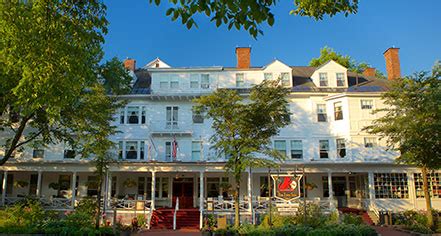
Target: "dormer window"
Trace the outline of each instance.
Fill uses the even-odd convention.
[[[336,73],[337,85],[339,87],[345,86],[345,84],[344,73]]]
[[[290,82],[289,73],[288,73],[284,72],[286,73],[281,73],[282,82],[282,86],[290,86]]]
[[[327,87],[328,85],[328,80],[327,73],[319,73],[320,82],[320,86],[323,87]]]
[[[236,73],[236,87],[241,88],[239,87],[244,87],[244,74],[242,73]]]

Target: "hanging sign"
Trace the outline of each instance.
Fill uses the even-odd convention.
[[[300,197],[300,181],[303,176],[301,175],[288,174],[284,174],[282,175],[271,175],[272,178],[274,183],[274,194],[276,198],[278,198],[289,201]]]

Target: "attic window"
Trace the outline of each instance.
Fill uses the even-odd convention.
[[[345,86],[344,73],[336,73],[337,82],[337,86],[340,87]]]
[[[282,81],[282,86],[290,86],[290,82],[289,73],[281,73]]]
[[[155,67],[158,68],[160,67],[159,62],[156,62]]]
[[[319,73],[320,85],[322,87],[326,87],[328,86],[328,82],[327,73]]]

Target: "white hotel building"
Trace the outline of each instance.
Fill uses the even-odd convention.
[[[316,187],[306,191],[307,201],[314,201],[327,209],[346,207],[365,209],[375,213],[381,210],[425,209],[420,171],[415,167],[395,164],[394,160],[399,154],[386,149],[384,141],[361,130],[382,114],[372,114],[373,110],[384,106],[380,95],[388,89],[389,80],[375,78],[375,69],[368,69],[362,74],[353,73],[332,60],[318,67],[292,66],[276,60],[264,66],[250,67],[250,48],[236,48],[238,67],[172,67],[157,58],[141,68],[135,68],[135,60],[127,59],[124,65],[133,72],[133,88],[131,93],[123,96],[129,103],[115,115],[115,124],[121,132],[111,138],[120,148],[114,152],[116,162],[111,165],[104,188],[105,205],[110,209],[116,206],[119,214],[130,214],[134,211],[147,213],[153,209],[173,207],[178,197],[180,202],[180,208],[192,208],[204,212],[233,214],[233,205],[224,186],[234,181],[224,171],[225,159],[219,158],[210,147],[209,139],[213,132],[210,121],[192,111],[193,99],[210,93],[219,88],[233,89],[246,96],[251,86],[264,80],[281,77],[284,86],[292,88],[288,98],[292,122],[273,137],[274,148],[286,154],[287,158],[280,170],[272,170],[272,174],[290,172],[304,167],[307,183],[312,183]],[[82,158],[66,145],[60,144],[41,149],[26,148],[1,167],[1,203],[4,207],[30,195],[40,198],[46,207],[63,210],[70,209],[84,197],[97,195],[97,187],[91,183],[94,179],[94,165],[86,158]],[[244,173],[240,196],[243,215],[255,214],[266,210],[268,206],[268,168],[260,168]],[[399,76],[398,48],[391,48],[384,52],[389,79]],[[430,179],[433,207],[441,209],[441,173],[433,173]],[[172,143],[174,138],[178,144],[177,158],[172,158]],[[281,208],[287,205],[279,204]]]

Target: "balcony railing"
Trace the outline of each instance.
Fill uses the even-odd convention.
[[[153,136],[154,135],[162,135],[160,136],[167,135],[191,135],[192,133],[191,124],[189,120],[189,122],[177,121],[167,121],[162,120],[158,121],[151,121],[150,124],[150,130]]]

